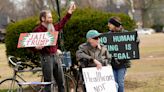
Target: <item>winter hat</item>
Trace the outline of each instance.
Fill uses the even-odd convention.
[[[110,23],[117,27],[120,27],[122,25],[121,22],[120,22],[113,18],[109,19],[108,23]]]

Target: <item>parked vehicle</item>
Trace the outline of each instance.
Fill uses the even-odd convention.
[[[155,33],[155,30],[151,28],[138,28],[134,30],[137,31],[138,35],[139,34],[149,35]]]
[[[5,34],[0,34],[0,42],[5,43]]]
[[[162,31],[164,34],[164,28],[163,26]]]

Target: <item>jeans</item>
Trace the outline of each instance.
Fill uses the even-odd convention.
[[[61,60],[58,58],[57,57],[59,56],[55,55],[41,55],[40,59],[41,58],[42,73],[43,71],[44,81],[47,82],[53,82],[55,78],[55,80],[58,86],[58,92],[64,92],[64,76],[62,66]],[[43,91],[47,92],[51,92],[51,85],[46,85],[45,88],[45,90]]]
[[[126,68],[121,68],[119,69],[113,69],[113,71],[116,83],[117,83],[118,88],[118,92],[124,92],[124,80],[126,72]]]

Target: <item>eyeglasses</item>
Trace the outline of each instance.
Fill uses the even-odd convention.
[[[99,38],[99,37],[95,37],[91,39],[98,40]]]

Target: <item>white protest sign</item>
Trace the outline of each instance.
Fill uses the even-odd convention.
[[[96,67],[85,68],[84,67],[82,71],[83,75],[86,88],[87,92],[117,92],[116,85],[114,78],[113,71],[111,66],[103,66],[105,67],[101,67],[103,68],[99,70],[98,71]]]

